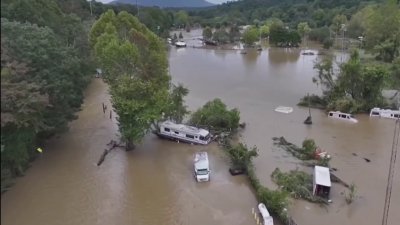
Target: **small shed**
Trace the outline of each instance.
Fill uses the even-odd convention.
[[[330,191],[331,187],[331,183],[330,174],[329,168],[325,167],[317,166],[315,166],[314,170],[313,189],[313,194],[316,195],[326,198],[329,198]]]

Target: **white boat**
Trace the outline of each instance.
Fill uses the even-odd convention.
[[[186,47],[186,43],[182,41],[179,41],[175,43],[175,46],[178,47]]]
[[[278,106],[275,110],[276,112],[285,113],[287,114],[293,112],[293,108],[292,107]]]
[[[379,117],[395,119],[400,119],[400,109],[398,110],[384,109],[376,108],[372,108],[370,112],[370,117]]]
[[[345,113],[338,111],[331,111],[328,113],[328,117],[334,118],[337,119],[349,121],[355,123],[359,122],[358,121],[358,120],[354,118],[351,114]]]
[[[155,132],[158,136],[174,140],[176,140],[190,143],[206,145],[210,143],[211,139],[211,135],[209,131],[204,129],[194,127],[183,124],[177,124],[171,121],[165,121],[159,124],[159,131]]]
[[[261,224],[264,225],[274,225],[272,216],[270,216],[270,215],[265,205],[266,204],[260,203],[258,206],[258,208],[262,218]]]

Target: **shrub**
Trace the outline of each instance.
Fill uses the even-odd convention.
[[[212,101],[207,102],[204,106],[192,114],[190,121],[189,119],[189,124],[199,126],[207,127],[215,131],[219,132],[236,130],[239,127],[240,115],[239,111],[236,109],[228,110],[225,104],[221,100],[217,98]]]

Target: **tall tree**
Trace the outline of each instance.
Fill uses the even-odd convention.
[[[163,113],[178,120],[183,117],[186,112],[183,106],[183,96],[187,94],[187,90],[180,86],[173,88],[169,93],[170,79],[167,69],[168,65],[165,46],[159,38],[142,24],[132,15],[126,12],[121,12],[117,14],[110,10],[103,14],[100,18],[93,26],[90,36],[91,43],[94,48],[95,55],[99,63],[106,73],[106,79],[110,85],[111,89],[112,101],[113,106],[118,115],[118,124],[122,139],[126,142],[127,150],[135,148],[135,143],[139,143],[151,128],[153,124],[162,119]]]

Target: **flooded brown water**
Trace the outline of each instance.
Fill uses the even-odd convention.
[[[102,111],[101,102],[109,103],[105,84],[96,78],[88,88],[82,111],[78,113],[79,118],[71,123],[69,132],[50,141],[44,148],[44,154],[35,161],[24,177],[18,179],[10,191],[4,194],[1,201],[1,224],[7,225],[66,224],[130,224],[141,225],[156,224],[177,225],[185,224],[192,225],[203,224],[212,225],[255,224],[250,210],[258,204],[246,179],[241,176],[231,177],[228,172],[229,161],[215,143],[208,146],[194,146],[161,140],[150,134],[137,150],[129,152],[118,149],[112,151],[101,166],[95,166],[108,141],[117,138],[117,128],[115,119],[111,120]],[[191,90],[186,101],[192,111],[215,97],[221,98],[229,107],[236,107],[240,110],[242,119],[247,125],[240,138],[249,146],[256,145],[259,150],[259,156],[255,161],[256,171],[263,184],[271,188],[276,188],[269,176],[277,166],[286,171],[297,168],[303,169],[295,159],[272,145],[272,137],[283,136],[289,141],[300,145],[304,138],[314,138],[319,146],[333,155],[331,165],[339,170],[335,173],[348,183],[355,183],[359,197],[352,205],[347,205],[343,195],[344,187],[334,184],[331,191],[332,205],[324,207],[298,200],[291,202],[290,213],[299,225],[337,225],[350,224],[375,225],[381,223],[385,193],[389,160],[395,121],[387,119],[372,119],[365,115],[358,115],[359,123],[354,124],[328,119],[323,111],[312,110],[313,126],[304,126],[303,121],[309,113],[307,109],[296,107],[298,100],[307,93],[320,93],[319,88],[310,81],[314,74],[313,65],[318,56],[302,56],[299,50],[267,49],[242,55],[237,51],[210,50],[189,48],[183,49],[171,48],[169,55],[171,75],[175,83],[180,82]],[[192,153],[205,149],[210,155],[211,171],[211,183],[195,183],[192,173]],[[395,176],[388,224],[396,224],[400,219],[398,212],[400,208],[400,167],[398,161]],[[294,107],[293,114],[280,114],[272,110],[279,105]],[[368,164],[362,157],[372,160]]]

